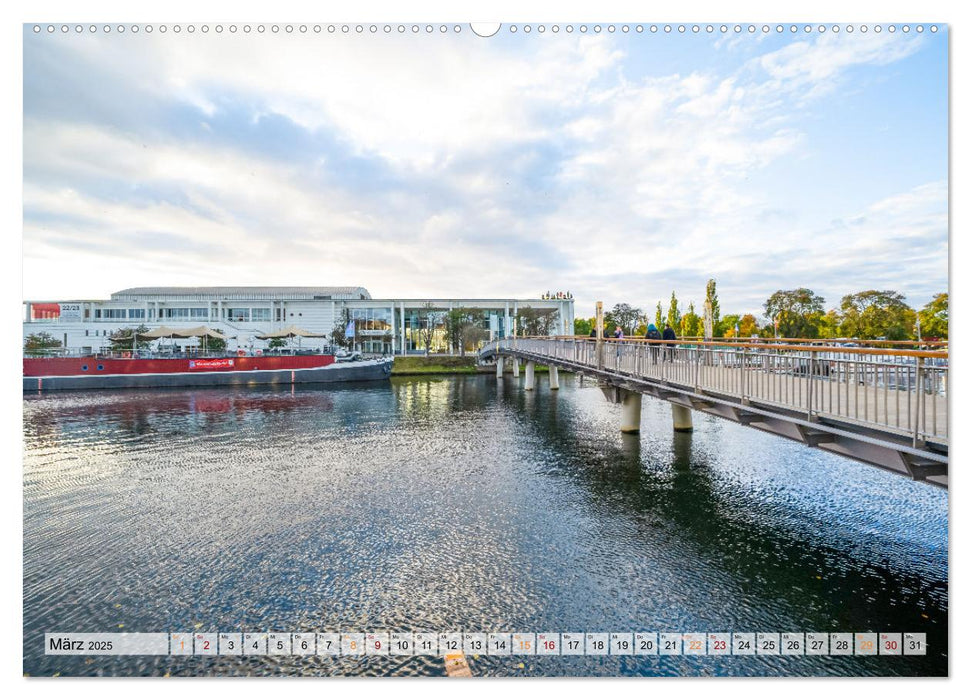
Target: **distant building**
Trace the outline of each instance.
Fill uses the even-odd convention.
[[[513,320],[527,308],[544,311],[549,321],[549,332],[554,335],[573,334],[573,299],[460,299],[373,299],[364,287],[137,287],[114,292],[108,300],[24,301],[23,335],[46,331],[69,349],[89,352],[108,347],[109,337],[121,329],[143,325],[153,328],[161,326],[180,328],[207,325],[234,337],[230,342],[230,349],[267,347],[254,336],[291,325],[330,336],[347,311],[352,323],[355,346],[367,353],[395,354],[423,353],[429,337],[432,352],[446,351],[445,314],[456,309],[470,309],[475,332],[466,334],[474,345],[513,334]],[[179,345],[195,345],[195,340],[180,340]]]

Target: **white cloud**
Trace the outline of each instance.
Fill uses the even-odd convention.
[[[748,182],[752,176],[810,146],[797,124],[802,102],[826,96],[852,67],[900,61],[919,48],[919,40],[883,35],[800,39],[737,68],[654,75],[631,63],[611,36],[533,37],[515,45],[470,37],[224,36],[67,38],[79,61],[91,66],[91,80],[117,83],[163,104],[195,107],[193,121],[216,133],[227,96],[246,106],[254,120],[278,115],[311,132],[326,134],[391,174],[392,184],[368,189],[345,183],[333,153],[320,152],[294,162],[255,153],[250,144],[180,141],[160,123],[129,122],[121,128],[75,121],[68,100],[59,116],[25,114],[25,280],[28,296],[97,295],[136,284],[276,284],[297,283],[362,284],[378,295],[533,295],[551,288],[573,290],[582,306],[598,298],[647,305],[669,297],[672,280],[700,279],[710,273],[782,286],[799,275],[844,274],[831,251],[872,261],[882,236],[911,241],[946,230],[946,193],[938,182],[894,197],[855,214],[833,211],[855,235],[767,221],[764,214],[779,204]],[[809,251],[816,252],[768,274],[760,262],[772,250]],[[758,303],[744,284],[728,283],[724,289],[742,304]],[[173,249],[146,248],[143,231],[168,235]],[[946,275],[938,254],[920,260],[922,275]]]

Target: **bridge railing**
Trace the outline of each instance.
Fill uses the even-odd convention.
[[[539,359],[559,360],[577,367],[677,386],[697,394],[712,393],[733,397],[741,402],[754,401],[805,414],[806,419],[833,418],[909,436],[915,445],[926,442],[948,443],[947,395],[948,352],[856,347],[791,345],[770,343],[731,345],[716,342],[648,341],[641,339],[605,340],[599,347],[594,338],[545,338],[506,338],[486,345],[482,352],[527,353]]]

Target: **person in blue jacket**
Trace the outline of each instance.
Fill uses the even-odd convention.
[[[648,327],[645,337],[648,341],[663,340],[655,325],[652,322]],[[659,348],[657,344],[651,343],[650,349],[652,360],[655,364],[658,360]]]

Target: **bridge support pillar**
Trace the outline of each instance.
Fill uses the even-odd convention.
[[[672,403],[671,405],[672,409],[673,425],[674,430],[678,432],[689,432],[693,431],[692,412],[690,408]]]
[[[501,355],[497,355],[496,362],[496,374],[497,378],[502,378],[504,370],[504,359]]]
[[[532,360],[525,363],[525,390],[533,390],[535,387],[535,364]]]
[[[554,365],[549,365],[549,381],[551,390],[559,390],[558,372],[558,368]]]
[[[635,392],[631,392],[624,390],[620,390],[620,401],[622,410],[621,425],[621,433],[640,433],[642,398],[642,394]]]
[[[520,365],[518,357],[511,357],[513,372],[513,377],[517,379],[520,375]]]

